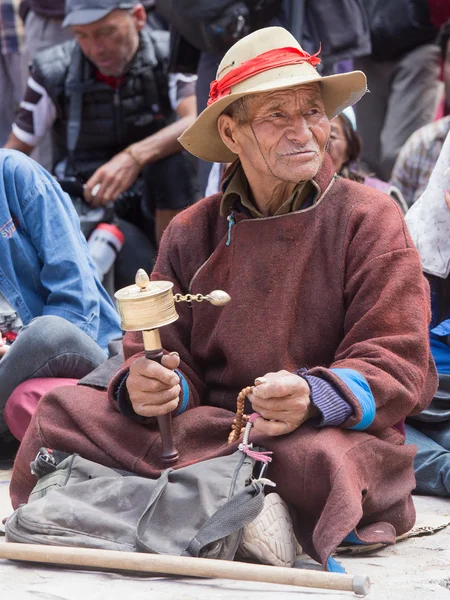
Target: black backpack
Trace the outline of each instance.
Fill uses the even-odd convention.
[[[365,0],[370,26],[372,49],[372,58],[376,60],[383,60],[396,59],[411,50],[425,43],[433,43],[439,30],[431,23],[428,4],[428,0]]]
[[[279,11],[283,0],[156,0],[156,8],[159,15],[163,18],[186,40],[193,46],[199,50],[212,53],[218,53],[226,51],[238,40],[255,30],[267,25],[270,21]]]

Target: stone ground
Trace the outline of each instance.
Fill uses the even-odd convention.
[[[209,600],[281,600],[293,598],[303,598],[307,600],[344,600],[355,596],[351,593],[324,591],[313,588],[298,588],[290,586],[234,581],[222,579],[217,580],[180,577],[147,577],[95,571],[85,571],[13,562],[0,559],[0,599],[11,600],[120,600],[131,597],[135,600],[170,600],[181,597],[185,600],[205,598]],[[450,600],[450,526],[433,534],[406,539],[393,546],[374,553],[350,556],[341,555],[337,558],[349,574],[364,574],[370,577],[372,584],[367,600]],[[450,522],[450,500],[416,495],[415,502],[420,520]],[[8,493],[10,469],[0,469],[0,518],[8,515],[11,510]],[[0,531],[0,544],[5,542]]]

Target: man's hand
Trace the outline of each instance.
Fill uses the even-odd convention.
[[[311,402],[309,385],[304,379],[285,370],[274,373],[269,373],[255,381],[256,385],[252,393],[248,396],[254,411],[260,414],[262,418],[257,418],[254,424],[255,431],[271,436],[277,436],[287,434],[295,430],[305,421],[319,414],[318,410]]]
[[[118,196],[129,188],[136,180],[140,171],[140,167],[132,156],[125,152],[121,152],[99,168],[86,183],[84,196],[87,202],[95,207],[100,206],[104,206],[111,202],[116,200]],[[94,195],[91,193],[94,189]]]
[[[179,366],[180,360],[177,353],[163,356],[161,364],[143,357],[138,359],[132,363],[126,385],[134,411],[139,415],[147,417],[160,416],[174,411],[178,406],[180,390],[180,377],[172,371]]]

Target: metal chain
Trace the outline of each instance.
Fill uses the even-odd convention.
[[[194,301],[197,302],[201,302],[204,300],[208,300],[208,296],[205,296],[201,294],[197,294],[193,295],[191,294],[181,295],[180,293],[176,293],[175,295],[174,293],[174,298],[175,302],[190,302]]]

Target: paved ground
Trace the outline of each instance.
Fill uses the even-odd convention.
[[[117,573],[91,572],[48,567],[32,564],[20,564],[0,559],[0,599],[11,600],[120,600],[131,597],[135,600],[170,600],[181,597],[185,600],[203,599],[212,600],[285,600],[296,598],[308,600],[345,600],[356,596],[351,593],[321,591],[317,589],[224,580],[203,580],[191,578],[173,578],[130,576]],[[368,600],[450,600],[450,526],[430,535],[411,538],[398,543],[397,545],[369,555],[349,556],[342,555],[337,558],[350,574],[366,574],[371,578],[372,586]],[[416,496],[416,506],[420,517],[427,516],[443,523],[450,520],[450,500]],[[0,517],[7,516],[10,511],[8,492],[9,470],[0,471]],[[0,543],[4,543],[4,538],[0,535]]]

